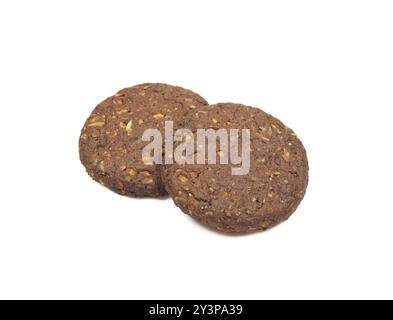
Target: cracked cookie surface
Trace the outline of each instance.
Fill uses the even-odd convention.
[[[146,83],[122,90],[100,103],[93,111],[83,126],[79,141],[79,148],[80,160],[92,178],[112,190],[122,195],[160,197],[166,194],[164,187],[155,164],[143,163],[142,158],[142,150],[150,142],[142,140],[143,132],[147,129],[159,129],[163,135],[165,121],[173,120],[175,129],[184,125],[184,119],[188,113],[199,107],[208,104],[204,99],[192,91],[178,87],[165,84],[154,84]]]
[[[232,164],[180,164],[165,165],[160,168],[162,180],[175,203],[182,211],[208,226],[223,232],[236,233],[250,232],[267,229],[285,220],[294,212],[304,196],[308,182],[308,165],[306,152],[301,142],[291,129],[287,128],[282,122],[259,109],[236,104],[224,103],[210,106],[202,107],[186,118],[186,127],[195,133],[197,129],[250,129],[250,171],[244,175],[231,175]],[[217,149],[217,160],[221,150]],[[239,145],[239,155],[241,149]]]

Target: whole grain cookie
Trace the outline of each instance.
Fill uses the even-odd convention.
[[[85,123],[80,136],[79,145],[80,160],[85,167],[89,175],[94,179],[117,193],[125,195],[158,197],[166,194],[156,166],[150,163],[145,163],[142,159],[142,149],[150,142],[142,141],[142,134],[147,129],[158,129],[163,132],[164,122],[172,119],[175,129],[184,125],[184,117],[196,108],[208,104],[205,100],[197,94],[183,88],[164,84],[151,84],[147,83],[124,89],[100,103],[93,111]]]
[[[308,182],[308,165],[306,152],[301,142],[292,131],[277,119],[258,109],[236,104],[225,103],[201,108],[197,110],[186,119],[186,125],[195,135],[198,129],[225,129],[228,133],[231,129],[249,129],[250,135],[250,165],[246,175],[233,175],[232,169],[241,165],[225,164],[220,164],[219,160],[223,155],[223,151],[217,143],[217,164],[182,164],[166,165],[161,167],[161,176],[168,192],[174,200],[175,204],[183,211],[206,225],[224,232],[249,232],[267,229],[287,219],[295,210],[304,196]],[[239,149],[237,154],[241,155],[244,146],[238,144]],[[241,141],[242,134],[239,130],[237,142]]]

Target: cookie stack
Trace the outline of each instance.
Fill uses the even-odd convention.
[[[165,84],[143,84],[124,89],[100,103],[85,122],[80,136],[79,145],[80,158],[88,173],[93,179],[117,193],[137,197],[160,197],[171,196],[175,203],[182,211],[210,227],[227,233],[244,233],[267,229],[285,220],[294,212],[304,196],[308,181],[308,165],[306,151],[294,132],[277,119],[259,109],[238,104],[226,103],[210,105],[199,95],[189,90]],[[172,126],[171,141],[174,133],[180,128],[196,136],[199,130],[214,130],[214,132],[242,132],[246,129],[249,134],[248,147],[248,168],[245,174],[234,174],[234,165],[224,161],[186,162],[173,161],[172,149],[170,154],[165,144],[168,138],[165,125],[170,122]],[[143,150],[150,142],[142,138],[145,132],[152,129],[162,135],[162,159],[171,159],[171,161],[156,162],[143,158]],[[215,150],[218,159],[224,158],[228,161],[228,156],[218,146]],[[199,140],[195,139],[195,151],[200,149]],[[175,149],[182,142],[175,139],[174,144]],[[240,146],[236,153],[242,154],[241,136]],[[202,145],[203,149],[210,150],[208,145]],[[247,159],[240,157],[240,162]]]

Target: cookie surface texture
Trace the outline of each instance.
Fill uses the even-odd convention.
[[[169,194],[180,209],[205,225],[223,232],[234,233],[244,233],[268,229],[287,219],[296,209],[304,196],[308,182],[308,165],[306,152],[302,144],[293,131],[285,126],[282,122],[259,109],[236,104],[224,103],[205,107],[195,111],[186,121],[186,127],[195,133],[197,129],[239,129],[239,147],[238,154],[242,155],[241,136],[240,129],[249,129],[250,135],[250,165],[248,173],[243,175],[232,175],[232,163],[220,164],[218,160],[216,164],[183,164],[165,165],[160,168],[163,181]],[[217,143],[217,159],[223,154]]]
[[[203,98],[191,91],[178,87],[165,84],[150,84],[146,83],[122,90],[100,103],[93,111],[83,126],[79,141],[79,153],[81,161],[92,178],[112,190],[120,194],[141,197],[157,197],[164,196],[166,192],[159,175],[155,164],[147,164],[142,161],[142,150],[150,142],[142,141],[143,132],[147,129],[157,129],[163,133],[165,121],[172,120],[175,128],[183,125],[185,115],[200,106],[208,104]]]

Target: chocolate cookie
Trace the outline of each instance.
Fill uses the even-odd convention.
[[[124,89],[113,96],[109,97],[97,106],[85,123],[80,136],[79,145],[80,160],[85,167],[89,175],[94,179],[117,193],[125,195],[158,197],[166,194],[155,164],[142,162],[142,150],[150,142],[142,141],[142,135],[145,130],[153,128],[163,131],[165,121],[172,120],[175,128],[184,126],[184,117],[195,109],[207,103],[202,97],[188,90],[178,87],[165,84],[143,84]]]
[[[249,232],[267,229],[287,219],[295,210],[303,198],[305,193],[308,181],[308,165],[306,152],[301,142],[292,131],[277,119],[258,109],[236,104],[225,103],[200,108],[186,118],[186,126],[195,134],[197,129],[226,129],[249,129],[250,137],[249,170],[245,169],[242,175],[232,170],[240,165],[230,164],[220,164],[219,159],[224,159],[223,149],[217,146],[217,164],[182,164],[166,165],[161,167],[161,176],[168,192],[173,198],[175,203],[183,211],[206,225],[224,232]],[[243,150],[247,151],[247,144],[242,143],[236,153],[242,155]],[[240,130],[236,139],[232,140],[238,143],[242,141],[243,135]],[[247,163],[246,158],[243,154],[242,162]],[[230,149],[234,146],[230,143]]]

